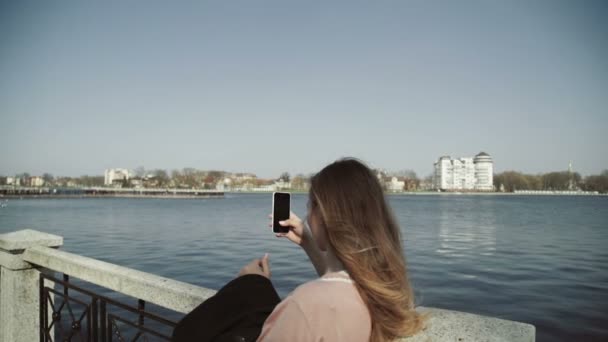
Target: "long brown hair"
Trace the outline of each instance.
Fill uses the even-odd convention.
[[[414,310],[414,299],[407,275],[406,263],[402,247],[400,230],[385,199],[383,190],[377,178],[367,166],[357,159],[345,158],[328,165],[311,179],[310,195],[311,209],[320,219],[320,223],[324,228],[328,243],[353,280],[370,313],[372,323],[371,332],[371,341],[386,341],[399,337],[412,335],[422,329],[424,318]]]

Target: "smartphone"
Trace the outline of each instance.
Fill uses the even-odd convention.
[[[273,203],[272,207],[273,219],[273,233],[285,233],[289,232],[289,227],[284,227],[279,224],[279,221],[287,220],[290,215],[290,193],[282,192],[273,192]]]

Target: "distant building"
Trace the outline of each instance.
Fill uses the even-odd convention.
[[[34,177],[30,177],[28,181],[29,185],[33,187],[41,187],[43,186],[45,182],[43,178],[39,176],[32,176]]]
[[[255,174],[249,173],[237,173],[233,175],[233,178],[237,181],[243,181],[252,180],[257,178]]]
[[[256,191],[265,192],[272,191],[276,191],[278,190],[275,184],[267,184],[265,185],[261,185],[257,187],[251,189],[251,191]]]
[[[10,185],[19,186],[20,184],[20,178],[14,177],[6,177],[6,185]]]
[[[478,190],[484,190],[486,191],[494,189],[493,182],[493,161],[489,154],[482,152],[475,156],[474,160],[475,168],[475,180],[476,178],[475,189]]]
[[[435,172],[434,175],[434,188],[442,190],[473,190],[486,191],[493,190],[493,162],[491,157],[485,152],[481,152],[473,158],[468,157],[464,158],[453,159],[448,156],[442,156],[434,165]]]
[[[281,190],[282,189],[290,189],[291,187],[291,182],[287,182],[282,179],[280,179],[274,182],[275,189]]]
[[[448,156],[442,156],[434,165],[434,187],[437,189],[453,189],[453,174],[452,159]]]
[[[400,180],[396,177],[391,177],[390,181],[385,182],[385,184],[387,191],[392,192],[402,192],[404,189],[405,185],[405,181],[401,180]]]
[[[129,179],[130,185],[131,187],[136,188],[143,188],[144,186],[144,179],[143,179],[139,177],[134,177]]]
[[[105,174],[104,185],[112,185],[116,183],[116,181],[118,181],[129,180],[130,176],[130,171],[126,169],[122,169],[119,168],[115,169],[107,169],[105,170]]]
[[[383,188],[388,192],[393,192],[414,191],[418,189],[418,183],[417,179],[408,176],[404,176],[392,175],[385,170],[375,169],[372,171],[375,172],[377,178]]]
[[[247,190],[254,191],[277,191],[276,185],[273,180],[257,179],[256,178],[255,182],[252,187]]]

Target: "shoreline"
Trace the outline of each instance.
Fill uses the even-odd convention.
[[[386,192],[385,195],[390,196],[608,196],[608,194],[584,192],[561,193],[557,192],[535,193],[504,192],[447,192],[425,191],[416,191],[414,192]],[[274,191],[226,191],[226,194],[272,194]],[[295,191],[283,190],[292,194],[308,194],[308,191],[299,190]]]
[[[74,194],[60,194],[56,195],[50,194],[6,195],[0,196],[0,202],[4,199],[20,199],[18,200],[27,199],[88,199],[119,198],[129,198],[144,199],[148,198],[153,199],[202,199],[219,198],[217,199],[225,198],[225,194],[212,195],[131,195],[127,194],[105,195]]]
[[[132,198],[143,199],[147,198],[160,199],[197,199],[224,198],[228,195],[239,194],[247,195],[262,194],[272,194],[274,191],[198,191],[192,190],[172,191],[159,191],[155,190],[147,191],[136,191],[102,191],[74,193],[28,192],[30,193],[0,193],[0,201],[11,199],[77,199],[106,198]],[[397,197],[402,196],[516,196],[537,197],[548,196],[552,197],[557,196],[563,196],[606,197],[608,194],[585,192],[446,192],[420,191],[418,192],[388,192],[384,195]],[[308,194],[308,191],[299,190],[295,191],[283,190],[297,195]]]
[[[218,198],[224,198],[226,192],[217,190],[191,189],[180,189],[158,188],[137,189],[107,188],[94,187],[88,188],[37,188],[25,187],[23,188],[0,188],[0,199],[14,199],[37,198],[41,199],[62,198],[158,198],[175,199]]]
[[[435,195],[442,196],[601,196],[608,196],[608,194],[596,193],[587,193],[583,192],[579,193],[560,193],[556,192],[536,193],[529,193],[507,192],[404,192],[402,193],[387,193],[387,195],[394,196],[431,196]]]

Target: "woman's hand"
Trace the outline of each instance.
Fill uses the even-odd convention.
[[[271,274],[269,264],[269,255],[266,253],[262,258],[253,260],[248,264],[243,267],[240,271],[238,275],[240,277],[249,274],[257,274],[265,277],[269,279],[271,278]]]
[[[284,233],[276,233],[275,235],[278,237],[285,237],[298,245],[302,246],[304,241],[308,239],[309,237],[306,231],[306,229],[302,220],[292,212],[290,212],[290,216],[287,220],[279,221],[279,224],[284,227],[288,227],[290,232]],[[272,227],[272,215],[269,215],[271,222],[269,226]]]
[[[305,226],[303,221],[292,212],[291,211],[289,219],[279,222],[280,225],[284,227],[289,227],[289,231],[286,233],[276,233],[276,237],[285,237],[296,244],[302,247],[309,257],[319,276],[322,276],[327,271],[327,265],[325,252],[321,251],[317,245],[312,235],[312,232]],[[270,227],[272,227],[272,215],[270,215],[271,222]]]

